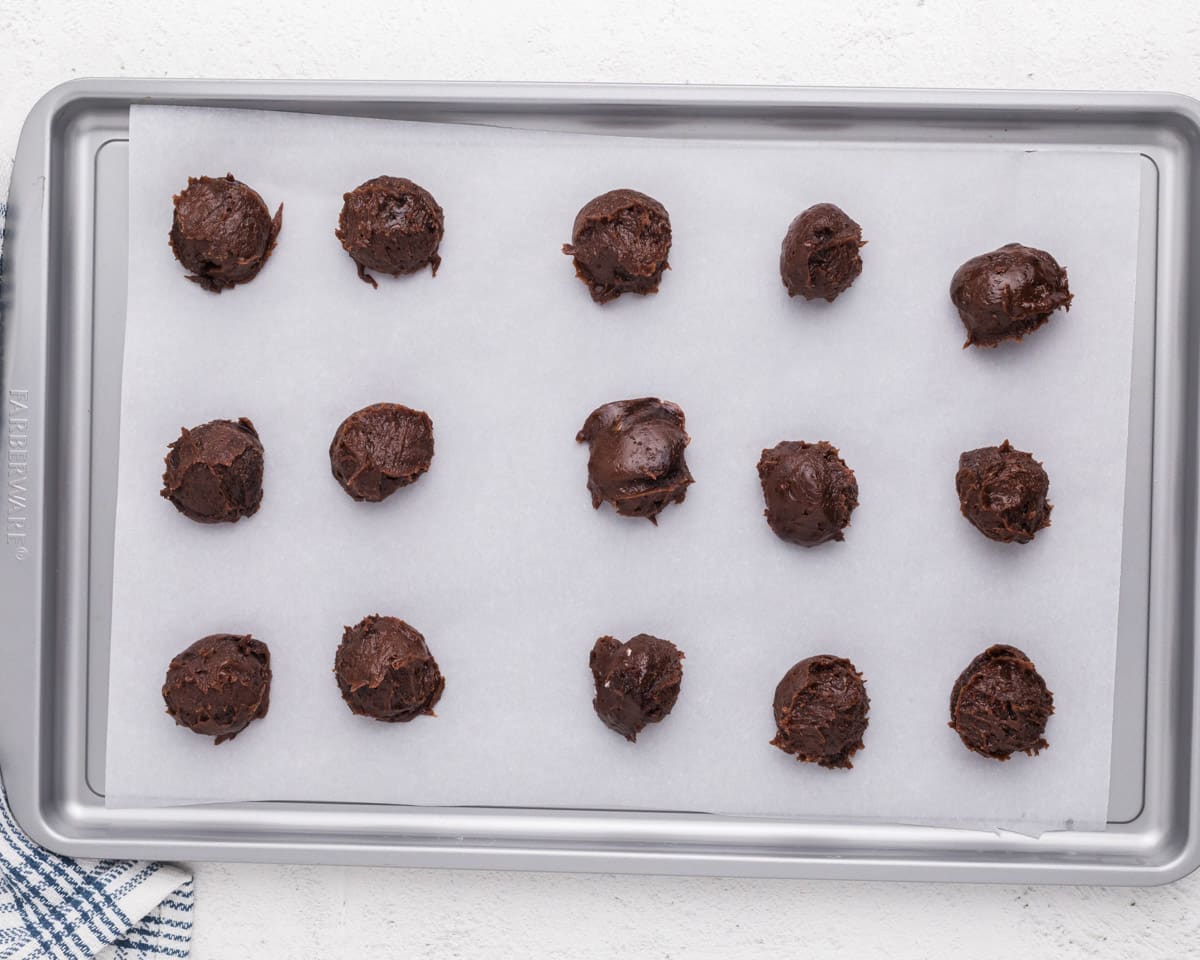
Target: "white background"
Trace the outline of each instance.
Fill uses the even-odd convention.
[[[335,7],[319,2],[234,2],[220,5],[0,0],[0,193],[5,192],[21,120],[40,93],[62,80],[85,75],[781,83],[1046,88],[1169,89],[1200,96],[1200,7],[1192,1],[1056,3],[1045,0],[838,0],[834,2],[729,3],[689,2],[527,3],[371,2]],[[1200,877],[1150,890],[990,887],[501,874],[198,864],[194,958],[281,957],[698,957],[834,955],[860,960],[929,957],[1183,957],[1200,950]]]

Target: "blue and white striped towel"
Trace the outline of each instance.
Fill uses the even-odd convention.
[[[194,884],[189,873],[177,867],[143,861],[113,860],[77,860],[56,855],[36,845],[22,832],[10,814],[4,789],[0,782],[0,960],[91,960],[149,960],[153,958],[188,958],[190,951]],[[0,256],[2,251],[5,202],[0,198]]]
[[[28,840],[12,818],[0,784],[0,960],[33,960],[40,957],[56,960],[83,960],[94,957],[106,960],[149,960],[153,958],[187,958],[190,953],[194,882],[187,872],[175,866],[142,861],[116,860],[76,860],[51,853]]]
[[[192,876],[178,867],[145,861],[72,859],[51,853],[29,840],[12,819],[0,784],[0,960],[33,960],[40,957],[56,960],[83,960],[96,957],[105,960],[149,960],[153,958],[187,958],[190,953],[193,900]]]

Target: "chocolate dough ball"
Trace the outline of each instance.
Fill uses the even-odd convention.
[[[781,539],[808,548],[833,540],[842,542],[852,511],[858,506],[858,488],[854,472],[838,454],[838,449],[827,442],[785,441],[763,451],[757,466],[766,506],[765,515],[770,528]]]
[[[252,421],[240,417],[237,421],[215,420],[190,429],[183,428],[179,439],[169,444],[161,496],[171,501],[181,513],[193,520],[204,523],[233,522],[256,513],[261,503],[264,462],[264,450]]]
[[[256,191],[228,174],[224,178],[189,177],[187,187],[174,198],[174,216],[169,241],[176,258],[191,274],[187,278],[214,293],[254,279],[270,256],[281,228],[282,203],[272,218],[264,201]]]
[[[668,504],[684,502],[687,486],[694,482],[683,453],[690,440],[685,430],[685,414],[676,404],[654,398],[642,398],[608,403],[591,412],[575,440],[590,445],[588,484],[594,509],[607,500],[621,516],[644,517],[657,525],[657,516]]]
[[[397,276],[413,274],[429,266],[435,276],[441,261],[438,251],[444,232],[444,212],[429,192],[411,180],[388,176],[380,176],[364,183],[345,195],[335,234],[356,264],[359,278],[377,288],[379,284],[366,270]]]
[[[353,413],[340,424],[332,440],[329,453],[333,475],[355,501],[381,502],[395,491],[414,482],[429,469],[434,452],[433,424],[428,414],[399,404],[377,403]]]
[[[681,661],[684,656],[672,642],[646,634],[639,634],[624,644],[610,636],[601,637],[596,641],[589,658],[589,666],[593,675],[596,693],[592,704],[598,716],[608,727],[632,742],[647,724],[660,722],[670,713],[679,695],[682,677]]]
[[[797,662],[783,677],[777,686],[774,699],[774,710],[777,734],[770,744],[804,762],[814,762],[826,768],[852,768],[851,757],[864,747],[863,737],[868,725],[869,698],[861,675],[849,660],[831,655],[819,655]]]
[[[1046,499],[1049,485],[1048,476],[1042,465],[1029,453],[1016,450],[1006,439],[1000,446],[986,447],[961,453],[956,483],[962,514],[985,536],[995,541],[1025,543],[1032,541],[1039,530],[1050,525],[1052,506]]]
[[[588,287],[593,300],[602,304],[618,298],[623,293],[651,294],[657,292],[663,273],[669,266],[667,259],[672,239],[670,220],[665,207],[652,197],[631,189],[616,189],[592,199],[579,212],[574,221],[571,244],[563,244],[562,253],[573,257],[576,274]]]
[[[269,648],[266,644],[248,635],[215,634],[196,641],[171,661],[162,690],[167,712],[177,723],[199,734],[215,737],[215,745],[232,739],[252,722],[268,713],[271,677]]]
[[[1054,713],[1053,695],[1029,658],[1017,648],[1005,645],[993,645],[973,659],[954,684],[950,699],[950,727],[956,731],[967,749],[1002,762],[1018,751],[1034,756],[1048,746],[1044,733],[1048,719]]]
[[[1060,308],[1068,310],[1073,297],[1068,288],[1067,271],[1047,252],[1014,242],[969,260],[960,266],[953,277],[949,293],[968,334],[963,347],[974,345],[993,347],[1005,340],[1020,340],[1047,322],[1053,312]]]
[[[831,302],[852,285],[863,269],[859,249],[865,245],[860,225],[834,204],[820,203],[805,210],[792,221],[782,243],[780,262],[781,277],[790,297],[801,295],[807,300],[821,298]]]
[[[352,627],[346,627],[335,657],[335,674],[343,699],[353,713],[387,722],[408,722],[422,714],[434,716],[433,708],[441,697],[446,683],[421,633],[399,618],[371,615]]]

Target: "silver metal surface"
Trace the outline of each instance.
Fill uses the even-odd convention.
[[[45,95],[23,129],[13,176],[4,251],[0,450],[5,462],[4,534],[0,541],[0,761],[14,814],[31,836],[55,850],[76,855],[230,859],[699,874],[1145,884],[1177,879],[1200,864],[1195,695],[1197,340],[1200,280],[1192,280],[1200,237],[1200,104],[1172,95],[931,92],[746,88],[91,80],[72,82]],[[134,102],[223,106],[596,132],[839,143],[924,142],[1134,152],[1146,157],[1134,355],[1109,829],[1097,832],[1061,831],[1037,837],[876,823],[747,819],[688,814],[481,808],[459,809],[289,802],[109,810],[103,800],[109,609],[127,251],[128,106]]]

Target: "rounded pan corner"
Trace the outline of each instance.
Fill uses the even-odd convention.
[[[1187,855],[1181,855],[1165,864],[1151,868],[1141,875],[1139,880],[1132,882],[1136,885],[1147,887],[1161,887],[1170,885],[1186,878],[1200,868],[1200,848]],[[1123,884],[1127,881],[1116,880],[1117,884]]]
[[[1153,106],[1166,115],[1168,124],[1175,127],[1175,132],[1193,143],[1200,142],[1200,99],[1182,93],[1162,91],[1143,95],[1142,99],[1145,105]]]
[[[68,841],[53,830],[37,803],[35,791],[23,788],[24,781],[18,781],[17,789],[5,789],[9,816],[18,829],[33,843],[54,853],[56,841],[62,841],[59,848]]]
[[[1135,821],[1130,824],[1133,828],[1125,854],[1135,861],[1117,869],[1112,879],[1099,877],[1085,882],[1148,887],[1164,886],[1186,878],[1200,868],[1200,835],[1190,827],[1200,805],[1190,800],[1181,808],[1169,805],[1151,810],[1149,802]],[[1109,864],[1101,869],[1109,870]]]
[[[21,130],[18,143],[18,157],[31,140],[43,138],[56,117],[73,104],[94,96],[98,91],[98,81],[93,79],[77,78],[58,83],[39,97],[27,115]]]
[[[40,794],[34,785],[22,782],[22,788],[7,793],[9,815],[12,821],[23,834],[29,843],[57,856],[84,857],[104,856],[98,849],[98,838],[93,835],[96,818],[103,810],[103,799],[66,795],[55,798]]]
[[[1160,92],[1153,95],[1157,100],[1177,114],[1185,116],[1192,123],[1200,127],[1200,99],[1187,94],[1175,92]]]
[[[1200,838],[1195,831],[1189,830],[1181,843],[1173,844],[1168,836],[1163,845],[1166,858],[1149,869],[1145,882],[1145,886],[1164,886],[1186,878],[1200,868]]]

